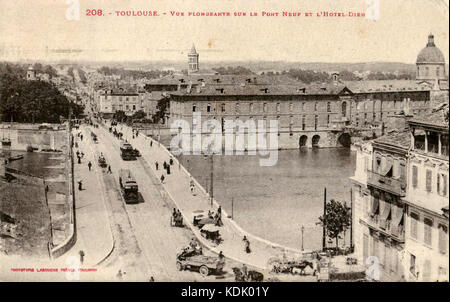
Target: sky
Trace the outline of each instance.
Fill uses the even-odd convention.
[[[0,0],[0,60],[58,60],[62,59],[104,61],[174,60],[183,61],[194,42],[202,61],[243,61],[250,60],[316,62],[360,62],[383,61],[415,63],[418,52],[427,44],[427,36],[431,31],[434,35],[436,44],[444,54],[447,64],[449,59],[449,32],[448,28],[449,16],[448,0],[31,0]],[[370,9],[376,6],[379,1],[378,20],[365,17],[317,17],[318,12],[364,13],[368,16],[374,16]],[[246,12],[248,16],[234,17],[207,17],[187,16],[189,12]],[[116,11],[157,11],[159,16],[145,17],[116,17]],[[65,15],[74,2],[79,2],[80,20],[69,20]],[[262,16],[262,12],[284,12],[301,12],[301,17]],[[103,16],[86,16],[87,9],[102,9]],[[185,12],[184,17],[172,17],[170,11]],[[306,17],[305,12],[311,12],[314,16]],[[258,16],[249,16],[252,11]]]

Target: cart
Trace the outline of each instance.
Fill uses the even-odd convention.
[[[212,224],[206,224],[201,228],[200,232],[203,237],[209,240],[211,240],[218,245],[219,244],[222,242],[222,239],[219,232],[219,228],[216,226]]]
[[[170,219],[170,226],[175,227],[182,227],[184,226],[183,221],[183,216],[180,214],[176,214],[178,215],[172,215]]]
[[[207,256],[189,247],[184,249],[179,253],[177,255],[176,266],[179,271],[186,270],[194,271],[198,271],[201,275],[206,277],[211,274],[222,274],[225,261],[216,257]]]
[[[98,165],[103,168],[106,168],[107,166],[106,160],[103,155],[100,155],[98,158]]]

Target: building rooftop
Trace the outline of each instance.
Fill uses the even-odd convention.
[[[437,105],[431,112],[424,113],[409,120],[409,123],[414,124],[420,124],[429,126],[433,127],[446,128],[448,132],[449,125],[448,116],[449,112],[448,103],[445,102]]]
[[[364,81],[344,81],[343,83],[354,93],[363,93],[384,92],[407,91],[429,91],[430,89],[429,84],[423,82],[419,82],[415,80],[366,80]]]
[[[374,140],[375,143],[388,145],[401,148],[403,149],[407,149],[410,147],[411,141],[411,136],[409,131],[405,130],[401,131],[395,130],[390,132],[385,135],[378,138]]]
[[[222,85],[218,84],[212,85],[199,86],[189,89],[189,88],[169,93],[172,95],[183,96],[199,96],[222,95],[234,96],[247,95],[328,95],[351,94],[351,91],[347,89],[345,85],[339,84],[335,85],[331,83],[319,84],[303,84],[299,83],[296,85],[284,85],[262,84],[246,84],[244,83],[239,85]]]

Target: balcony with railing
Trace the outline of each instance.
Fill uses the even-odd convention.
[[[387,220],[381,219],[379,215],[369,215],[359,220],[370,228],[386,236],[388,236],[397,241],[401,243],[405,242],[405,235],[404,226],[401,224],[395,225],[391,220]]]
[[[387,176],[377,173],[373,171],[368,171],[368,185],[372,186],[381,190],[386,191],[391,193],[402,197],[406,195],[406,183],[404,180]]]

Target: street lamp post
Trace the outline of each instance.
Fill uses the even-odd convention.
[[[301,239],[301,251],[304,251],[304,225],[302,225],[301,228],[301,236],[302,234]]]
[[[210,202],[211,208],[213,205],[214,191],[213,187],[214,183],[214,167],[213,154],[212,152],[210,156],[211,160],[211,171],[210,182],[211,180],[210,187],[210,198],[211,198]]]

